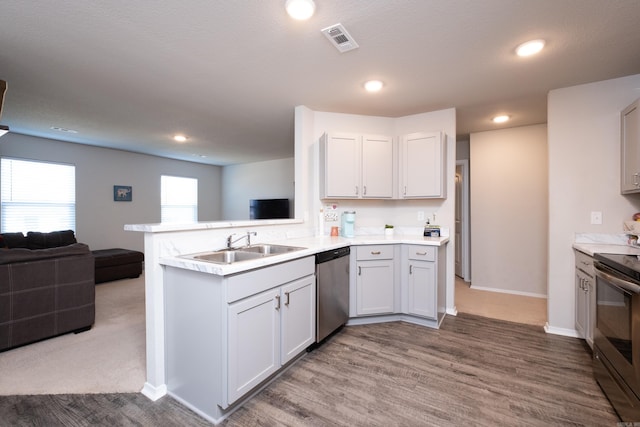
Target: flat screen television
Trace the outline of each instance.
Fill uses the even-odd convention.
[[[250,219],[285,219],[290,218],[290,214],[289,199],[250,199]]]

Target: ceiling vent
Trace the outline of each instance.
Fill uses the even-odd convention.
[[[352,37],[340,23],[339,23],[323,29],[321,31],[341,53],[342,53],[358,48],[359,46]]]

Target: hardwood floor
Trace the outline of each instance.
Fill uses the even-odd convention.
[[[447,316],[440,331],[405,323],[392,323],[346,327],[321,347],[308,354],[294,366],[221,424],[227,427],[244,426],[532,426],[615,426],[619,420],[592,377],[590,352],[581,340],[546,334],[538,327],[490,319],[462,313],[457,317]],[[104,395],[14,396],[0,397],[0,424],[57,426],[122,425],[201,426],[207,423],[168,397],[152,403],[140,394]]]

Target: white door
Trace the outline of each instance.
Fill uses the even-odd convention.
[[[276,288],[228,305],[228,389],[228,405],[241,397],[280,368],[280,309],[278,301],[280,297],[280,289]]]
[[[384,260],[382,261],[366,261],[357,263],[356,282],[356,287],[357,315],[379,314],[390,313],[394,312],[394,285],[393,260]]]
[[[462,218],[463,220],[462,207],[463,203],[462,198],[463,191],[462,184],[462,165],[456,165],[455,182],[455,232],[454,234],[455,238],[454,242],[455,246],[455,276],[464,277],[463,266],[463,255],[462,248],[463,250],[462,237]]]
[[[437,310],[435,262],[426,262],[410,262],[409,267],[408,294],[409,305],[408,310],[409,313],[433,319],[437,319]]]
[[[309,276],[293,282],[282,287],[281,300],[281,313],[282,317],[281,321],[282,335],[281,365],[284,365],[307,348],[310,344],[315,343],[316,299],[315,276]]]

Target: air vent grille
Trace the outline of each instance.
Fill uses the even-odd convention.
[[[321,31],[341,53],[342,53],[358,48],[359,46],[352,37],[342,25],[339,23],[323,29]]]

